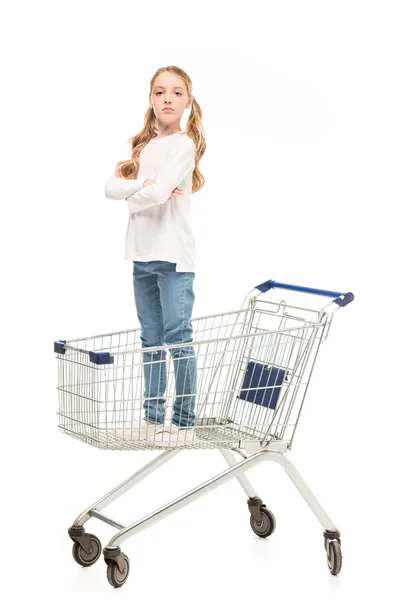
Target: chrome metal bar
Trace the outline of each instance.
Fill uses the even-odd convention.
[[[164,452],[149,463],[143,467],[130,477],[124,481],[80,514],[74,522],[74,526],[82,526],[91,516],[90,512],[94,510],[99,511],[106,506],[136,485],[151,473],[178,454],[181,450],[181,448],[176,448]]]
[[[333,530],[337,529],[334,525],[329,517],[315,497],[306,483],[292,463],[286,456],[278,452],[274,458],[270,458],[282,466],[301,494],[317,518],[320,522],[324,529]]]
[[[105,522],[106,523],[120,530],[125,529],[125,526],[108,517],[101,513],[94,509],[90,511],[90,517],[93,517]]]
[[[267,457],[267,450],[253,455],[197,487],[186,493],[157,510],[144,517],[124,530],[112,537],[106,547],[113,547],[118,546],[127,539],[187,505],[207,493],[233,478],[239,473],[254,466]]]
[[[254,489],[249,481],[244,474],[237,475],[237,479],[240,484],[249,498],[253,498],[258,497]],[[237,465],[238,463],[232,452],[228,449],[220,448],[221,453],[230,467]]]
[[[118,547],[122,542],[150,526],[216,488],[245,471],[255,466],[264,460],[271,460],[281,465],[286,471],[318,519],[325,529],[337,530],[306,484],[292,464],[286,457],[277,451],[271,450],[266,450],[257,453],[240,462],[223,472],[162,507],[139,520],[118,533],[112,537],[107,547]]]

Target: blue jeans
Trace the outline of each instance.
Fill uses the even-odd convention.
[[[133,261],[133,276],[134,294],[138,318],[141,326],[141,336],[142,348],[156,346],[179,344],[192,341],[193,328],[190,321],[194,302],[193,281],[196,275],[192,272],[176,272],[176,262],[158,261]],[[193,426],[195,422],[195,404],[197,372],[197,360],[193,346],[189,345],[170,349],[173,360],[176,392],[173,408],[172,423],[180,427]],[[167,381],[166,350],[143,352],[144,376],[145,387],[144,418],[152,422],[164,424],[166,401],[164,397]]]

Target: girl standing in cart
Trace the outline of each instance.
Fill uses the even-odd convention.
[[[105,194],[108,199],[126,200],[129,216],[124,259],[133,261],[133,283],[136,308],[141,328],[142,348],[192,342],[193,329],[190,321],[195,297],[193,286],[195,275],[195,242],[192,230],[188,222],[191,195],[203,187],[205,181],[197,166],[206,149],[201,110],[192,93],[192,83],[188,75],[180,67],[168,66],[157,70],[150,82],[149,107],[145,115],[143,129],[131,139],[131,158],[117,163],[115,177],[110,177],[105,184]],[[148,440],[160,446],[193,444],[194,438],[196,382],[197,382],[196,355],[192,345],[170,349],[173,360],[176,392],[170,427],[165,424],[166,401],[164,397],[167,381],[165,350],[143,352],[144,374],[144,414],[142,420],[134,419],[128,428],[116,430],[116,435],[125,439]],[[191,109],[185,130],[181,130],[180,121],[185,109]]]

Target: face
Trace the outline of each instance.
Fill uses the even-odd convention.
[[[172,73],[165,72],[159,75],[155,80],[151,95],[151,100],[150,105],[153,109],[159,124],[162,129],[172,129],[179,126],[179,122],[185,108],[190,108],[193,100],[188,96],[184,82],[178,77]],[[168,108],[173,110],[164,110]]]

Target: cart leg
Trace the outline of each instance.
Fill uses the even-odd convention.
[[[115,574],[124,578],[128,568],[127,558],[121,551],[119,545],[126,540],[209,492],[235,477],[237,477],[247,470],[266,460],[272,460],[282,465],[321,523],[326,529],[324,534],[327,553],[332,547],[332,552],[329,552],[328,561],[335,565],[335,570],[331,569],[332,574],[337,574],[341,564],[338,558],[338,548],[340,534],[331,521],[297,471],[287,458],[278,451],[270,449],[262,451],[254,454],[237,463],[226,470],[167,504],[120,531],[112,537],[109,543],[103,550],[104,557],[109,569],[111,564]],[[241,477],[241,481],[245,482],[246,489],[252,490],[251,486],[247,488],[248,481]],[[259,535],[265,537],[264,532],[260,530]],[[172,449],[171,454],[176,451]]]
[[[257,494],[251,484],[247,478],[245,474],[238,474],[237,479],[240,484],[249,498],[258,498]],[[220,452],[230,467],[235,466],[238,462],[231,451],[225,448],[220,448]]]
[[[253,455],[238,463],[176,499],[122,530],[113,536],[103,552],[106,558],[108,550],[115,550],[122,542],[171,514],[205,494],[216,488],[250,468],[268,458],[269,452],[261,451]]]
[[[264,461],[274,461],[281,465],[285,470],[326,531],[328,532],[326,537],[338,539],[341,535],[328,516],[294,466],[285,455],[275,450],[266,450],[254,454],[219,474],[173,501],[117,533],[110,541],[108,547],[115,547],[117,542],[121,543],[125,540],[145,529],[149,526],[171,514],[205,494],[209,492],[235,477],[239,478],[243,481],[242,473]],[[253,491],[252,486],[248,488],[246,483],[246,489]],[[177,451],[172,449],[171,453]]]
[[[288,475],[323,527],[328,531],[336,534],[335,540],[340,536],[340,534],[327,514],[317,500],[297,470],[288,458],[283,454],[277,452],[269,456],[269,459],[280,464],[285,470]]]
[[[256,524],[261,528],[263,521],[263,517],[262,512],[263,512],[268,515],[269,520],[268,535],[271,535],[275,529],[276,525],[275,519],[271,511],[268,511],[265,504],[255,491],[252,485],[245,474],[238,474],[237,479],[248,497],[248,508]],[[225,448],[220,448],[221,453],[230,467],[235,466],[238,462],[231,451]],[[265,527],[263,527],[263,537],[267,537]],[[261,508],[267,509],[263,511]]]
[[[97,513],[137,484],[151,473],[178,454],[181,450],[181,448],[175,448],[171,450],[167,450],[139,470],[85,510],[78,516],[70,530],[74,530],[81,533],[84,523],[91,518],[91,511],[93,510]]]
[[[280,453],[268,457],[272,460],[279,463],[284,469],[324,528],[324,543],[327,559],[329,569],[332,575],[336,575],[340,572],[342,565],[342,557],[340,533],[321,506],[307,485],[294,466],[286,456]]]
[[[86,532],[83,524],[92,517],[96,517],[121,530],[125,527],[114,520],[101,514],[100,510],[130,489],[163,464],[172,458],[181,451],[181,447],[164,452],[138,471],[80,514],[77,518],[72,526],[68,530],[68,534],[74,543],[73,548],[73,557],[81,566],[89,566],[95,563],[101,553],[101,544],[99,539],[95,536]],[[129,571],[129,561],[127,557],[121,554],[112,557],[113,561],[106,561],[108,565],[108,569],[107,574],[109,581],[118,586],[122,585],[121,581],[125,581]]]

